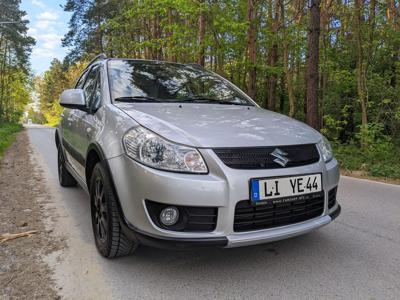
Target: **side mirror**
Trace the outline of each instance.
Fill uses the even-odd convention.
[[[77,109],[86,111],[87,109],[85,99],[84,91],[81,89],[70,89],[63,91],[60,98],[60,105],[67,108],[73,109]]]

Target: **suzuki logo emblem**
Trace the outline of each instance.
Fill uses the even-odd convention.
[[[285,167],[290,160],[286,157],[288,154],[280,149],[278,148],[277,148],[271,153],[269,154],[274,157],[275,157],[274,162],[282,166],[283,167]]]

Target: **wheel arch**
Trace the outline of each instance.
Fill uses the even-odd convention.
[[[89,147],[87,152],[85,166],[85,175],[86,183],[88,191],[90,191],[90,181],[93,170],[95,166],[98,162],[106,161],[106,159],[101,147],[96,143],[92,143]],[[108,171],[109,171],[108,166],[106,163]]]
[[[57,148],[58,148],[60,144],[60,140],[59,131],[57,128],[55,131],[55,143]]]
[[[92,174],[95,165],[99,162],[103,162],[106,169],[109,175],[110,180],[113,191],[117,201],[117,206],[120,213],[120,225],[125,229],[129,227],[127,219],[126,219],[120,202],[118,193],[115,187],[113,175],[110,169],[108,162],[100,145],[96,143],[94,143],[89,146],[87,153],[85,171],[87,190],[90,194],[90,178]]]

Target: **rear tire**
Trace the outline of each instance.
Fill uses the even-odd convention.
[[[96,246],[101,255],[107,258],[112,258],[127,255],[132,253],[137,249],[137,244],[128,238],[123,232],[120,225],[120,214],[117,201],[108,172],[103,163],[99,162],[95,166],[92,173],[90,184],[91,212],[92,220],[92,225]]]
[[[66,163],[63,152],[60,145],[59,147],[58,145],[58,176],[60,185],[64,187],[72,187],[77,185],[77,181],[74,178],[69,172],[66,167]]]

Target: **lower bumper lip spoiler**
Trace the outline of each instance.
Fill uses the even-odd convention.
[[[312,231],[328,224],[336,218],[338,217],[341,212],[341,207],[339,204],[336,209],[336,210],[327,215],[318,218],[301,224],[296,224],[287,227],[261,231],[241,233],[230,235],[226,237],[196,238],[173,238],[156,236],[152,236],[139,230],[125,220],[120,220],[120,224],[123,231],[129,238],[141,244],[154,247],[166,249],[183,250],[205,248],[213,247],[214,248],[230,248],[244,246],[255,245],[279,240],[297,236]]]
[[[142,234],[135,234],[140,243],[148,246],[160,248],[164,249],[183,250],[197,249],[206,248],[222,248],[226,247],[228,243],[228,239],[226,237],[204,238],[197,238],[191,239],[183,238],[181,239],[177,238],[173,238],[157,237],[157,238]]]
[[[340,215],[341,211],[341,207],[342,206],[338,205],[337,209],[329,214],[330,218],[331,216],[332,221],[338,217]]]
[[[227,237],[196,238],[174,238],[157,236],[153,236],[143,232],[135,227],[126,220],[120,220],[120,225],[124,233],[131,239],[141,244],[153,247],[165,249],[182,250],[186,250],[204,248],[223,248],[227,246],[228,242]]]
[[[276,241],[297,236],[303,234],[307,233],[324,226],[328,224],[338,217],[341,211],[340,205],[338,205],[337,209],[330,214],[317,218],[313,220],[307,221],[301,224],[294,224],[283,228],[279,228],[266,231],[260,231],[256,232],[239,234],[235,234],[228,236],[228,243],[227,247],[236,247],[254,245],[263,243]]]

